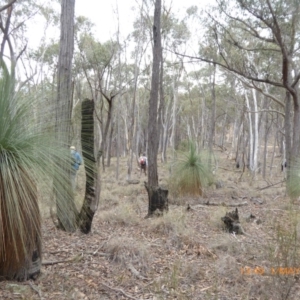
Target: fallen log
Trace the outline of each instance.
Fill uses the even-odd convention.
[[[218,202],[214,202],[207,200],[209,201],[200,202],[201,205],[214,206],[218,206],[235,207],[239,207],[248,205],[248,204],[245,200],[244,202],[232,203]]]

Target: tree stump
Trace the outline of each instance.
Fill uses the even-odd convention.
[[[154,212],[158,211],[162,213],[165,211],[168,211],[168,190],[155,186],[148,186],[146,182],[145,183],[145,187],[147,191],[149,200],[148,215],[145,217],[148,217],[152,216]]]
[[[234,232],[238,234],[241,233],[241,226],[239,220],[238,210],[237,207],[234,211],[230,212],[226,212],[225,216],[220,219],[225,223],[227,231],[231,233],[233,233]]]

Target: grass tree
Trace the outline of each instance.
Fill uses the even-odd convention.
[[[173,166],[173,170],[172,174],[170,178],[170,189],[174,195],[203,195],[203,191],[206,186],[212,182],[213,178],[211,168],[209,162],[209,156],[197,153],[196,147],[194,143],[190,142],[189,147],[187,152],[177,153],[177,157],[175,161]]]
[[[70,186],[68,176],[59,173],[55,163],[58,157],[62,157],[66,160],[70,159],[69,150],[56,142],[55,135],[44,120],[51,119],[46,116],[38,118],[38,111],[33,99],[26,99],[13,92],[14,80],[2,60],[0,66],[0,279],[26,280],[34,277],[40,272],[41,262],[41,220],[39,206],[39,198],[46,195],[50,197],[52,189],[52,180],[54,173],[59,180],[60,185],[55,187],[56,193],[61,193],[65,186]],[[72,190],[68,189],[69,195],[72,196]],[[42,120],[42,124],[38,123],[38,120]],[[67,209],[65,205],[60,206]]]

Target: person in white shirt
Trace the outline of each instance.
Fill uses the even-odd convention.
[[[139,158],[139,162],[141,173],[144,172],[145,176],[147,173],[147,158],[144,152]]]

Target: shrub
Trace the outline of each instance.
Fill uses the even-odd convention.
[[[208,157],[204,153],[200,154],[197,153],[194,143],[189,143],[189,152],[178,154],[177,160],[173,164],[173,172],[170,177],[170,184],[169,182],[170,192],[176,196],[185,195],[203,195],[203,189],[207,186],[213,181],[213,177]]]

